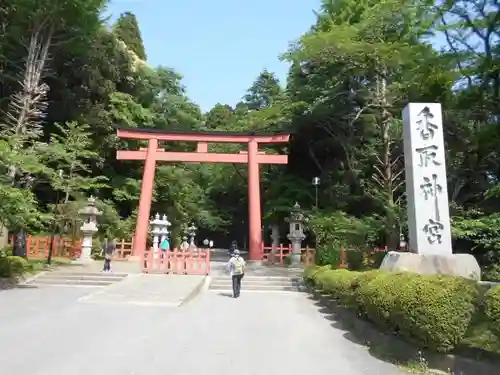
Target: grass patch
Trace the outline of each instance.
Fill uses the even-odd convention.
[[[47,263],[46,259],[41,259],[31,258],[27,260],[29,267],[27,267],[26,272],[31,274],[35,274],[39,272],[43,271],[49,268],[64,266],[71,266],[71,260],[67,258],[60,257],[56,257],[52,259],[52,264],[49,266]]]

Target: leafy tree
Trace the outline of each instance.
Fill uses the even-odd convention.
[[[119,40],[122,40],[127,46],[131,50],[137,55],[140,59],[145,60],[147,59],[144,45],[142,39],[141,33],[139,27],[136,17],[132,12],[126,12],[121,14],[113,26],[113,32]]]

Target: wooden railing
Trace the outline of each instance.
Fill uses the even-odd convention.
[[[155,251],[151,249],[145,252],[141,260],[142,268],[144,273],[159,273],[170,274],[193,275],[210,275],[210,249],[202,249],[200,248],[196,251],[181,251],[177,249],[164,252],[160,250]]]
[[[133,237],[131,240],[121,239],[116,241],[116,247],[115,251],[113,255],[113,258],[117,260],[124,260],[131,256],[133,247]],[[105,239],[103,244],[107,244],[108,241],[109,240]]]
[[[281,243],[278,247],[271,246],[262,248],[262,260],[264,263],[284,265],[286,263],[285,258],[291,255],[292,251],[292,245],[284,246]],[[348,252],[356,252],[363,253],[363,256],[367,257],[368,261],[375,262],[375,257],[382,253],[386,253],[389,251],[387,246],[380,248],[375,248],[369,251],[368,250],[354,249],[342,249],[340,252],[340,262],[338,266],[340,268],[348,268]],[[301,263],[306,267],[314,265],[315,261],[315,249],[307,247],[301,249]],[[406,247],[402,249],[397,250],[403,252],[409,251]]]
[[[263,246],[262,251],[261,260],[265,263],[285,265],[285,258],[291,255],[292,251],[292,247],[291,244],[287,246],[283,246],[283,243],[278,246],[268,246],[270,247]],[[301,263],[306,267],[310,266],[314,264],[314,249],[310,248],[306,246],[306,248],[301,248]]]
[[[52,256],[57,257],[67,257],[71,259],[79,257],[81,250],[81,241],[78,239],[73,239],[62,236],[54,236],[52,247]],[[51,239],[51,236],[35,236],[29,235],[26,239],[27,258],[44,258],[48,257]],[[9,237],[8,244],[9,246],[13,246],[14,236]]]
[[[340,253],[340,261],[339,268],[349,268],[348,259],[348,252],[356,252],[363,253],[366,258],[367,256],[368,261],[375,262],[373,258],[381,254],[385,254],[390,251],[387,246],[379,248],[374,248],[371,250],[351,249],[348,250],[342,249]],[[407,252],[410,250],[407,248],[402,248],[397,251],[402,252]]]

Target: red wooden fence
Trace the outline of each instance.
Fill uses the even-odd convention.
[[[79,257],[81,250],[81,242],[78,238],[74,240],[70,238],[61,236],[55,236],[52,245],[52,256],[57,257],[67,257],[73,259]],[[50,246],[51,238],[50,236],[36,236],[28,235],[26,241],[27,257],[36,258],[46,258],[48,255]],[[9,237],[8,244],[9,246],[13,246],[14,236]]]
[[[340,253],[340,261],[339,268],[347,268],[348,266],[347,257],[347,253],[352,251],[353,252],[361,252],[371,257],[375,256],[376,254],[389,252],[389,250],[387,246],[386,246],[382,248],[374,248],[370,251],[366,251],[354,249],[342,249]],[[397,251],[401,252],[407,252],[410,250],[407,248],[402,248]]]
[[[281,244],[277,246],[262,247],[262,261],[266,263],[279,264],[283,265],[285,262],[285,258],[291,255],[292,251],[292,245],[284,246]],[[340,252],[340,261],[339,268],[347,268],[348,264],[347,260],[348,256],[348,252],[361,252],[368,256],[369,258],[374,256],[379,253],[386,253],[390,250],[386,246],[382,248],[375,248],[369,251],[358,249],[342,249]],[[307,247],[301,249],[301,262],[306,267],[314,265],[315,260],[315,249]],[[397,250],[403,252],[408,251],[408,248]]]
[[[210,275],[210,249],[199,249],[196,251],[180,251],[177,249],[173,249],[173,251],[166,251],[165,253],[160,250],[155,253],[152,248],[144,253],[141,261],[143,272],[148,273],[182,274],[187,275]]]
[[[283,265],[285,262],[285,258],[291,255],[292,251],[292,247],[291,244],[287,246],[283,246],[283,243],[278,246],[272,246],[268,247],[262,246],[261,254],[261,258],[264,263],[279,264]],[[310,266],[314,264],[314,249],[310,248],[306,246],[306,248],[301,248],[301,263],[306,267]]]

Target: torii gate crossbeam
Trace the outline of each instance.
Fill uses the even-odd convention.
[[[229,163],[248,164],[249,225],[249,260],[260,260],[262,243],[261,218],[260,181],[259,164],[288,164],[288,155],[267,155],[259,151],[259,144],[288,143],[290,135],[283,133],[254,133],[202,132],[168,131],[157,129],[131,129],[117,128],[117,136],[122,139],[130,139],[148,141],[148,147],[137,150],[117,150],[117,160],[144,160],[144,168],[136,227],[132,252],[132,256],[139,256],[146,250],[146,246],[156,165],[157,162],[213,163]],[[207,146],[211,143],[247,143],[248,149],[237,154],[210,153]],[[160,142],[168,141],[197,142],[197,148],[196,152],[168,152],[160,147]]]

